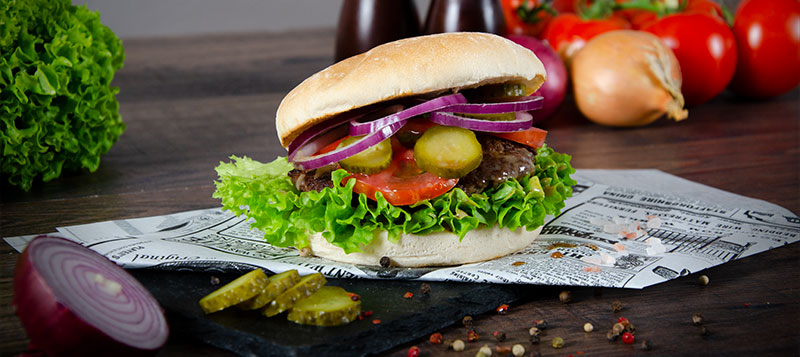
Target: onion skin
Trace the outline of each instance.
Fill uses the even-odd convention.
[[[91,355],[104,356],[108,355],[119,356],[131,356],[154,355],[158,350],[141,350],[117,342],[101,331],[87,323],[76,315],[67,307],[58,301],[51,289],[28,257],[27,247],[17,260],[13,284],[14,294],[11,304],[14,308],[30,340],[30,348],[43,352],[49,356],[84,356]],[[40,236],[35,239],[64,239],[50,236]]]
[[[532,96],[544,96],[544,101],[543,108],[532,113],[534,118],[534,124],[550,117],[559,108],[565,97],[569,78],[566,67],[562,60],[552,47],[545,41],[540,40],[533,37],[519,35],[507,36],[508,39],[533,51],[542,62],[546,71],[546,80],[543,84]]]
[[[593,38],[574,56],[572,64],[572,80],[576,104],[583,115],[593,122],[603,125],[619,127],[629,127],[646,125],[665,115],[677,121],[685,119],[689,114],[684,108],[684,98],[680,91],[682,79],[678,61],[670,49],[661,43],[658,37],[646,32],[630,30],[619,30],[605,33]]]

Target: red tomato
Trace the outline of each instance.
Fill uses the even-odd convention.
[[[560,56],[568,62],[570,58],[592,38],[602,33],[614,30],[630,28],[628,24],[624,19],[617,17],[599,20],[582,20],[578,15],[571,13],[566,13],[558,16],[551,21],[545,32],[544,37]]]
[[[502,0],[501,3],[503,10],[506,23],[507,34],[512,35],[524,35],[537,37],[541,34],[555,14],[555,11],[546,4],[540,3],[539,0]]]
[[[709,15],[717,17],[722,20],[726,21],[725,13],[721,5],[716,2],[709,0],[689,0],[686,6],[682,12],[685,13],[696,13]]]
[[[737,10],[733,30],[737,42],[739,61],[731,87],[736,94],[757,98],[773,97],[791,90],[800,83],[800,3],[796,0],[781,0],[759,1],[743,0]]]
[[[559,13],[575,13],[575,6],[576,0],[553,0],[552,3],[552,7]]]
[[[409,205],[422,200],[438,197],[457,185],[458,179],[444,179],[419,169],[415,162],[412,149],[406,148],[396,139],[392,139],[393,155],[392,163],[384,170],[374,175],[354,174],[345,179],[354,178],[356,182],[354,188],[354,192],[366,194],[369,198],[374,199],[376,192],[381,192],[385,199],[393,205]]]
[[[512,141],[534,148],[540,147],[544,144],[547,133],[547,131],[534,127],[522,131],[502,133],[489,133],[492,135]]]
[[[723,91],[730,81],[734,73],[737,60],[736,45],[732,32],[722,20],[708,15],[692,13],[680,13],[667,16],[647,26],[643,30],[654,34],[661,38],[662,42],[672,49],[679,62],[683,79],[681,90],[688,106],[701,104],[711,99]]]

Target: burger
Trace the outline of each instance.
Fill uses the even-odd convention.
[[[541,107],[542,97],[531,96],[546,79],[545,68],[533,52],[500,36],[483,33],[448,33],[409,38],[388,43],[334,64],[303,81],[284,97],[274,117],[278,136],[288,155],[267,163],[236,156],[218,166],[215,197],[221,199],[224,209],[252,218],[252,227],[261,230],[269,244],[300,249],[301,255],[313,255],[347,263],[412,267],[456,265],[493,259],[525,249],[537,237],[547,215],[558,215],[572,191],[570,155],[558,153],[544,143],[547,132],[532,126],[535,110]]]

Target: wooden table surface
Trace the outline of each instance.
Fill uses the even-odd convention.
[[[334,32],[331,28],[296,32],[223,35],[125,41],[126,61],[113,83],[121,88],[118,99],[127,130],[103,160],[97,173],[75,173],[23,192],[3,183],[0,210],[0,234],[4,237],[51,232],[58,226],[148,216],[218,206],[219,202],[211,197],[216,165],[232,154],[245,155],[264,161],[285,153],[278,143],[274,127],[274,114],[282,97],[301,80],[332,63]],[[523,302],[513,305],[507,315],[488,314],[473,317],[480,341],[468,345],[463,355],[473,356],[483,344],[496,345],[492,332],[499,329],[508,335],[503,347],[520,343],[529,351],[539,351],[544,355],[714,354],[735,355],[749,354],[798,355],[800,351],[800,246],[794,244],[703,271],[710,279],[708,286],[699,286],[692,275],[641,290],[573,288],[573,301],[565,305],[558,300],[560,288],[532,286]],[[653,168],[735,193],[769,201],[800,213],[800,103],[797,90],[765,102],[747,102],[726,93],[707,104],[691,109],[688,120],[678,123],[661,120],[644,128],[614,129],[593,125],[580,116],[572,103],[566,103],[557,115],[539,126],[549,130],[548,143],[559,151],[571,154],[575,168],[635,169]],[[0,251],[0,355],[21,353],[28,346],[26,337],[10,305],[16,252],[3,242]],[[620,315],[635,323],[638,338],[651,341],[652,351],[641,351],[638,344],[608,343],[605,334]],[[230,355],[228,352],[182,340],[171,340],[160,355]],[[386,352],[403,356],[411,345],[419,345],[424,355],[457,354],[422,338]],[[528,343],[527,331],[535,319],[546,319],[550,326],[539,345]],[[455,325],[441,331],[446,339],[467,338],[463,326]],[[709,334],[704,337],[690,319],[695,312],[703,313]],[[558,335],[567,343],[562,349],[553,349],[549,342]],[[624,305],[622,312],[613,313],[609,304],[616,299]],[[596,326],[593,333],[583,332],[585,321]]]

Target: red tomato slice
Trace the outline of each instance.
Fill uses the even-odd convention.
[[[374,199],[376,192],[380,192],[388,202],[395,206],[408,205],[427,199],[435,198],[447,192],[457,184],[458,179],[444,179],[423,171],[416,166],[413,154],[413,149],[406,148],[396,139],[392,137],[393,155],[392,163],[384,170],[374,175],[354,174],[344,179],[354,178],[356,182],[354,188],[354,192],[366,194],[369,198]]]
[[[522,131],[503,133],[491,133],[492,135],[535,148],[541,147],[544,143],[548,131],[533,127],[532,128]]]

